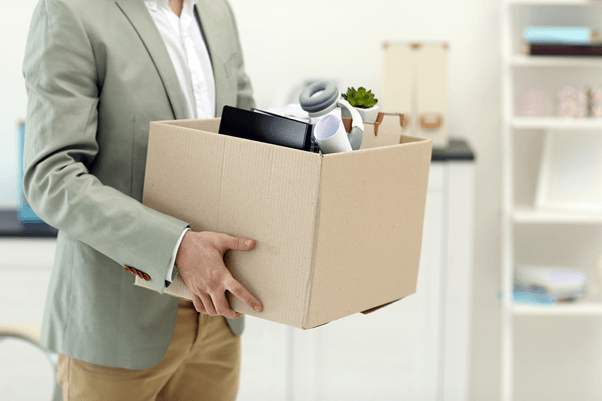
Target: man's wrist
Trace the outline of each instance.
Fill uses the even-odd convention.
[[[186,232],[190,230],[190,228],[185,228],[182,232],[177,242],[169,262],[168,267],[165,278],[165,287],[168,287],[175,279],[179,273],[175,265],[176,257]]]

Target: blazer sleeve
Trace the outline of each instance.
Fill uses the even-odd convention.
[[[253,89],[249,78],[245,71],[244,59],[237,26],[234,14],[228,1],[226,0],[225,2],[228,8],[234,29],[234,38],[236,42],[237,49],[240,56],[237,67],[237,107],[249,110],[250,109],[256,106],[253,96]]]
[[[163,292],[169,260],[179,238],[187,223],[148,208],[129,196],[100,182],[88,169],[100,149],[97,134],[99,95],[97,71],[93,50],[82,21],[65,0],[41,0],[34,12],[26,47],[23,69],[28,98],[24,156],[24,193],[33,209],[46,222],[72,237],[85,243],[122,265],[128,265],[150,275],[149,285],[157,292]]]

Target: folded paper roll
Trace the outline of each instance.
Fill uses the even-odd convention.
[[[314,129],[314,136],[323,154],[352,151],[352,149],[348,136],[341,119],[333,115],[327,115],[319,120]]]

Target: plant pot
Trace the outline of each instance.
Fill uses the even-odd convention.
[[[379,106],[374,106],[368,109],[354,107],[354,109],[357,110],[361,117],[363,122],[368,123],[374,123],[378,115],[379,111]],[[342,117],[346,117],[351,118],[350,113],[344,108],[342,108]]]

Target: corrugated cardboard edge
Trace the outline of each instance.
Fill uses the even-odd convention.
[[[429,151],[423,155],[430,161],[432,158],[432,139],[418,136],[408,135],[401,134],[400,143],[391,145],[383,146],[377,148],[359,149],[352,153],[365,152],[371,152],[380,149],[402,145],[407,148],[410,147],[428,147]],[[302,329],[309,329],[319,327],[332,321],[340,318],[336,318],[326,322],[320,323],[317,325],[308,323],[311,321],[311,299],[315,297],[313,293],[313,285],[308,295],[307,310]],[[408,293],[402,298],[374,306],[364,311],[358,311],[358,313],[368,314],[415,293],[417,285],[415,284],[412,291]],[[311,277],[313,283],[316,271],[316,262],[318,248],[316,245],[314,249]],[[323,177],[323,166],[321,166],[320,185],[320,204],[322,199]],[[344,153],[333,153],[335,154],[322,155],[322,157],[331,158],[345,157]],[[315,241],[319,234],[320,224],[315,225],[317,230]],[[321,207],[316,214],[316,218],[320,218]],[[425,182],[425,191],[428,191],[428,184]],[[422,219],[422,226],[424,230],[424,213]],[[427,182],[430,170],[430,166],[427,171]],[[418,256],[420,260],[421,247]],[[425,199],[425,208],[426,206],[426,197]],[[422,234],[425,235],[423,230]]]
[[[286,243],[277,242],[292,248],[302,247],[304,251],[301,255],[295,251],[290,255],[297,254],[295,258],[279,256],[280,262],[269,268],[274,275],[265,277],[266,282],[261,285],[259,281],[253,280],[256,286],[279,287],[279,297],[265,300],[264,311],[258,313],[240,304],[240,300],[233,298],[232,307],[242,306],[239,312],[282,323],[294,327],[301,327],[305,316],[306,300],[310,279],[314,240],[316,201],[319,190],[320,169],[322,160],[318,154],[261,143],[253,142],[251,146],[269,150],[274,155],[271,168],[265,172],[266,199],[280,199],[274,210],[281,210],[276,214],[268,214],[276,224],[270,223],[265,226],[274,226],[269,237],[280,231],[286,237],[290,237]],[[297,228],[293,225],[282,226],[278,221],[291,221],[287,216],[293,216],[290,208],[282,209],[281,204],[298,205],[304,212],[293,220],[303,224],[303,236],[296,235]],[[281,181],[287,177],[291,178],[295,175],[305,183],[301,187],[292,180]],[[279,186],[285,183],[287,196],[283,198]],[[237,221],[230,220],[230,230],[234,230],[238,225]],[[240,144],[250,141],[240,138],[230,138]],[[260,301],[262,294],[248,288]],[[282,266],[288,259],[296,268],[291,270],[292,265]],[[236,278],[236,271],[244,265],[239,264],[232,272]],[[284,175],[279,172],[283,167],[290,171]],[[294,160],[301,163],[295,167],[289,163]],[[281,291],[287,287],[295,292]],[[289,301],[286,296],[294,295]],[[238,190],[239,195],[246,192]],[[260,259],[254,262],[261,264]],[[288,270],[290,274],[282,274]],[[301,194],[300,188],[305,188]],[[303,200],[300,203],[294,199]],[[276,313],[272,317],[269,313]],[[279,167],[274,170],[274,165]]]
[[[320,181],[316,195],[316,200],[314,208],[314,228],[311,264],[306,286],[306,294],[304,315],[301,329],[307,329],[310,315],[311,297],[313,288],[313,284],[315,269],[315,262],[317,257],[319,228],[320,224],[322,181],[322,169],[323,155],[321,155],[319,177],[320,175]]]

